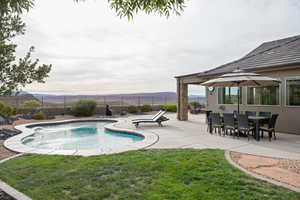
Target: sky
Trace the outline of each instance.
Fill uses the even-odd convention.
[[[17,56],[24,56],[31,45],[35,46],[34,58],[39,58],[41,64],[53,64],[52,70],[45,84],[32,84],[23,89],[33,93],[64,94],[104,94],[154,92],[176,91],[176,83],[175,76],[205,71],[240,58],[265,41],[269,41],[300,34],[300,0],[225,0],[188,0],[184,12],[179,16],[173,15],[169,18],[161,17],[156,14],[137,14],[130,22],[126,18],[120,19],[110,7],[106,0],[88,0],[77,4],[72,0],[37,0],[34,8],[23,16],[28,28],[25,35],[17,38],[18,49]],[[195,86],[189,88],[189,94],[204,95],[203,87]]]

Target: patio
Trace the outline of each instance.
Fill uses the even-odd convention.
[[[156,125],[143,125],[137,130],[144,132],[150,132],[159,135],[159,141],[148,148],[151,149],[160,149],[187,148],[204,149],[208,148],[213,149],[220,149],[249,154],[279,158],[300,159],[300,135],[296,135],[280,133],[275,133],[278,139],[271,142],[266,137],[258,142],[252,137],[249,142],[245,136],[245,138],[241,137],[238,139],[231,136],[220,136],[217,134],[210,135],[207,131],[207,126],[205,123],[205,114],[193,115],[189,115],[189,121],[180,121],[176,119],[176,114],[167,113],[167,117],[172,119],[166,123],[164,127],[159,127]],[[131,123],[131,119],[137,118],[136,116],[121,120],[123,121],[117,125],[120,128],[132,129],[135,130],[135,128]],[[143,118],[143,116],[139,116],[139,118]]]

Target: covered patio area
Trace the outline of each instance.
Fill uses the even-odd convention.
[[[202,78],[204,77],[199,77],[199,73],[194,73],[196,74],[191,74],[184,76],[179,76],[175,77],[177,81],[177,107],[178,105],[177,114],[177,119],[181,121],[185,121],[188,120],[189,115],[188,114],[188,86],[191,85],[199,85],[202,83],[203,83],[213,77],[208,77]]]

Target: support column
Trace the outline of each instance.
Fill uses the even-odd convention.
[[[177,79],[177,107],[178,105],[177,118],[179,120],[184,121],[188,120],[188,84],[184,83],[179,79]]]

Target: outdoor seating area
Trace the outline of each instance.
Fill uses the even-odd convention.
[[[276,140],[275,128],[277,120],[279,115],[277,114],[273,114],[270,112],[259,112],[251,111],[239,112],[235,111],[232,113],[214,113],[211,111],[207,111],[207,119],[206,121],[208,125],[208,130],[211,134],[218,133],[219,135],[228,136],[228,135],[239,138],[239,137],[243,136],[248,138],[248,141],[252,137],[258,141],[262,138],[264,138],[264,132],[268,133],[268,138],[270,142],[272,139]]]

